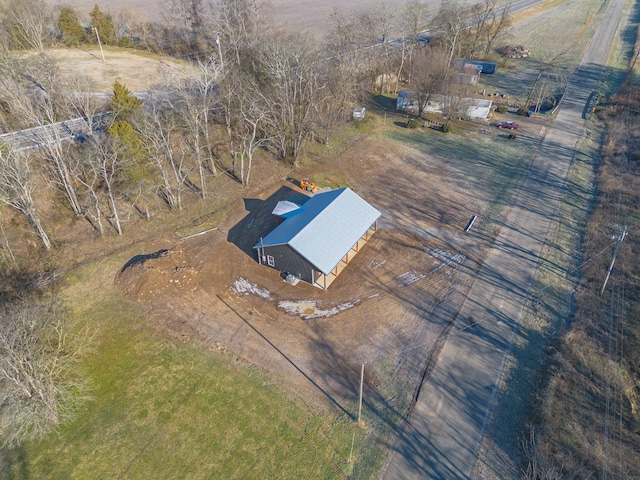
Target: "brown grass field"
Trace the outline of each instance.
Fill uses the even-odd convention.
[[[327,28],[329,16],[336,9],[345,12],[355,12],[378,7],[383,4],[395,7],[407,2],[407,0],[401,0],[392,4],[378,0],[348,0],[344,1],[334,0],[317,1],[313,0],[270,0],[269,12],[274,22],[293,31],[322,31]],[[88,15],[93,6],[97,3],[103,11],[116,13],[124,7],[131,7],[137,12],[138,18],[145,18],[150,21],[161,21],[166,10],[165,0],[115,0],[107,3],[99,1],[87,0],[72,0],[64,2],[57,0],[50,0],[51,5],[70,5],[75,8],[80,15]],[[437,12],[442,0],[426,0],[431,12]]]

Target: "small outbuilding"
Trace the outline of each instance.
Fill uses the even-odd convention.
[[[284,221],[253,247],[257,252],[258,262],[323,289],[327,288],[377,230],[377,221],[381,215],[378,211],[349,188],[344,188],[321,193],[315,195],[297,209],[291,209]]]

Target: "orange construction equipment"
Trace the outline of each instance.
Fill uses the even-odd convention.
[[[318,190],[318,188],[313,181],[308,178],[305,177],[300,180],[300,188],[304,190],[308,191],[312,193],[316,193]]]

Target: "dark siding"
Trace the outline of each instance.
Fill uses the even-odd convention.
[[[483,61],[471,59],[466,59],[463,61],[465,65],[473,65],[480,68],[481,73],[488,74],[495,74],[498,64],[495,62]]]
[[[313,267],[302,257],[288,245],[279,245],[275,246],[269,246],[263,247],[264,255],[270,255],[274,257],[275,265],[271,267],[281,272],[291,273],[305,282],[312,283],[312,271]],[[269,266],[265,259],[262,263]]]

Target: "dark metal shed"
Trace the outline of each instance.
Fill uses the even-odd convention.
[[[320,288],[326,289],[377,229],[377,220],[381,214],[349,188],[335,190],[316,194],[297,210],[295,214],[287,218],[255,246],[260,263],[289,274]]]

